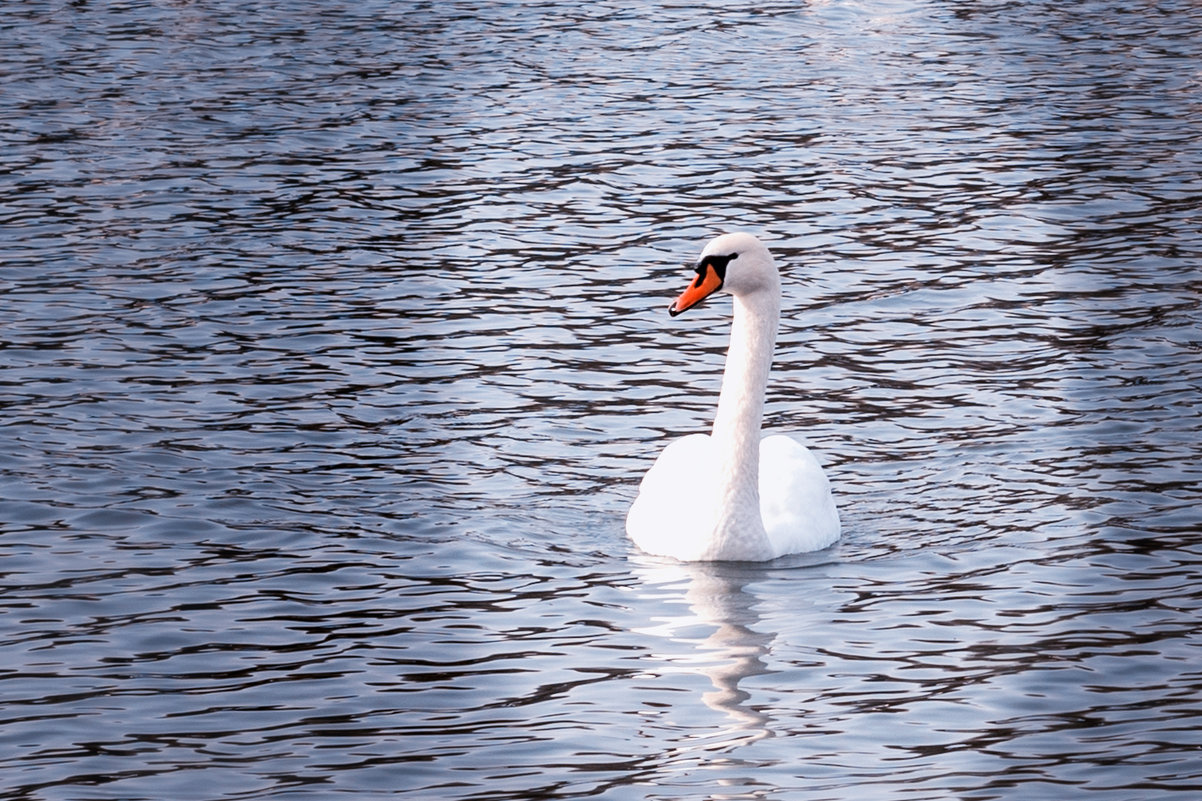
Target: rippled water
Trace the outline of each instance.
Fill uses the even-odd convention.
[[[178,2],[14,3],[0,15],[0,218],[5,240],[0,278],[1,771],[5,799],[377,797],[525,799],[1170,798],[1202,785],[1202,511],[1202,202],[1202,9],[1195,3],[922,2],[773,4]],[[680,565],[643,558],[626,543],[622,520],[643,471],[668,439],[709,424],[726,342],[727,306],[719,301],[673,321],[665,313],[705,239],[735,227],[762,233],[785,268],[786,313],[766,412],[770,428],[802,432],[826,463],[840,500],[846,534],[833,549],[762,565]]]

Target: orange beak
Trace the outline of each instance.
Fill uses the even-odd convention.
[[[723,285],[723,278],[718,273],[717,269],[707,261],[699,266],[696,277],[693,281],[681,294],[669,309],[670,315],[674,317],[699,303]]]

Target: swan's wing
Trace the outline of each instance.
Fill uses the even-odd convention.
[[[812,453],[802,443],[789,436],[772,434],[761,441],[760,476],[759,480],[762,518],[772,546],[778,555],[819,550],[832,544],[840,535],[841,525],[828,480],[822,467]]]
[[[673,556],[679,559],[698,559],[707,539],[702,534],[713,527],[715,490],[717,473],[711,438],[704,434],[692,434],[670,443],[661,453],[641,482],[639,494],[629,512],[626,523],[627,532],[636,545],[647,553]]]

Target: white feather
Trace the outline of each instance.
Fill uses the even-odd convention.
[[[687,561],[716,560],[764,561],[787,554],[824,549],[839,538],[841,525],[828,480],[816,457],[792,436],[776,435],[760,438],[764,399],[780,311],[780,285],[776,265],[764,245],[748,234],[731,234],[713,240],[702,253],[699,274],[710,256],[735,256],[726,263],[722,290],[735,296],[731,342],[712,435],[692,434],[668,445],[645,476],[626,520],[627,533],[638,547],[647,552]],[[689,288],[678,303],[683,309],[695,303],[695,288]]]

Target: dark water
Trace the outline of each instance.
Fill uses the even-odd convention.
[[[1202,465],[1202,7],[1193,2],[818,2],[803,4],[81,2],[8,3],[0,13],[0,367],[0,692],[0,796],[15,799],[206,799],[398,796],[425,799],[1153,799],[1185,797],[1202,783]],[[845,538],[831,550],[764,565],[675,565],[642,558],[627,545],[622,520],[641,474],[666,440],[709,423],[725,348],[726,305],[670,321],[664,310],[708,237],[737,227],[764,234],[785,267],[786,313],[767,412],[770,428],[802,432],[827,464],[844,514]]]

